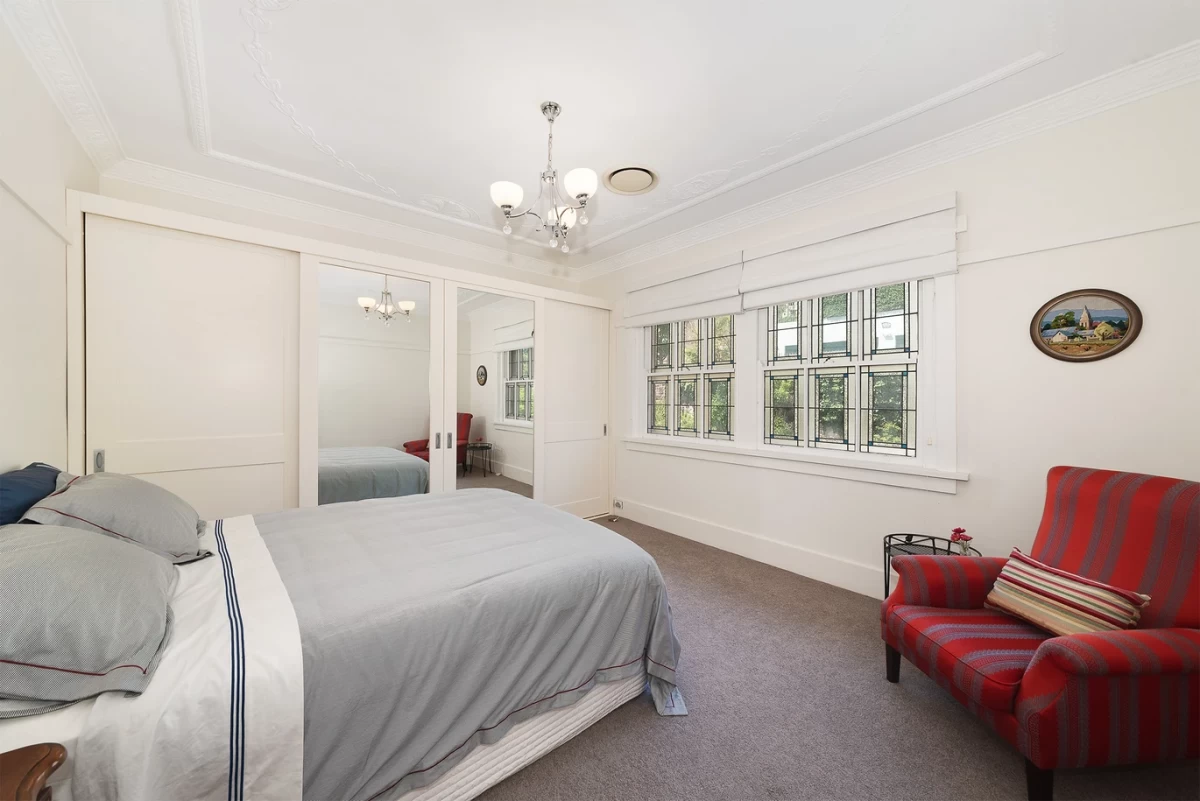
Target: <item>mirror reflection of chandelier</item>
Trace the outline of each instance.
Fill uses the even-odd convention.
[[[587,203],[596,193],[598,182],[596,172],[584,167],[576,168],[566,174],[561,185],[552,161],[553,125],[561,110],[561,105],[552,101],[541,104],[542,112],[549,124],[546,169],[540,174],[538,195],[531,206],[521,212],[517,210],[525,193],[520,185],[509,181],[499,181],[491,184],[490,193],[493,201],[503,212],[505,223],[502,230],[507,235],[512,233],[511,221],[529,215],[539,220],[535,231],[547,233],[546,247],[560,248],[564,254],[569,252],[568,232],[577,221],[582,225],[588,225]]]
[[[409,300],[394,301],[388,285],[388,277],[384,275],[384,287],[378,301],[369,297],[361,297],[357,299],[358,305],[363,309],[365,317],[370,317],[373,309],[386,326],[389,326],[393,318],[402,315],[411,323],[411,312],[416,308],[416,302]]]

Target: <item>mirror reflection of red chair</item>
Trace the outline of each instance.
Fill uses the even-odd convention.
[[[469,440],[470,430],[473,415],[469,413],[457,413],[457,430],[455,435],[456,449],[456,466],[465,467],[466,461],[466,447]],[[429,462],[429,444],[430,440],[426,438],[403,443],[405,452],[423,459]]]

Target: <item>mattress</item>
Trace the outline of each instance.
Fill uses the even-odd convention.
[[[598,685],[575,704],[534,717],[515,726],[498,742],[478,747],[446,774],[432,784],[394,797],[396,801],[464,801],[474,798],[571,739],[622,705],[644,693],[647,676],[643,672],[624,680]],[[382,796],[378,801],[391,801]]]
[[[388,498],[427,493],[429,486],[429,463],[419,457],[387,447],[341,447],[320,449],[318,455],[318,504],[327,504],[377,498]]]

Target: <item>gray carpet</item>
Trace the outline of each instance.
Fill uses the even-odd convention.
[[[463,489],[483,487],[498,488],[531,498],[533,491],[532,485],[523,483],[507,477],[489,473],[485,478],[481,469],[477,467],[471,472],[458,476],[456,485],[457,489]]]
[[[627,704],[569,742],[481,796],[486,801],[721,799],[1025,799],[1023,758],[913,666],[903,662],[899,685],[886,683],[877,601],[633,523],[606,524],[652,553],[666,578],[682,648],[680,684],[690,711],[688,717],[658,718],[647,695]],[[1056,799],[1172,799],[1200,797],[1200,775],[1196,762],[1085,771],[1058,771]]]

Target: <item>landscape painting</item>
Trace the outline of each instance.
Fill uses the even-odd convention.
[[[1063,294],[1044,304],[1031,321],[1030,335],[1036,345],[1050,356],[1067,361],[1088,361],[1110,356],[1128,346],[1140,332],[1141,314],[1136,304],[1123,295],[1106,290],[1086,289]]]

